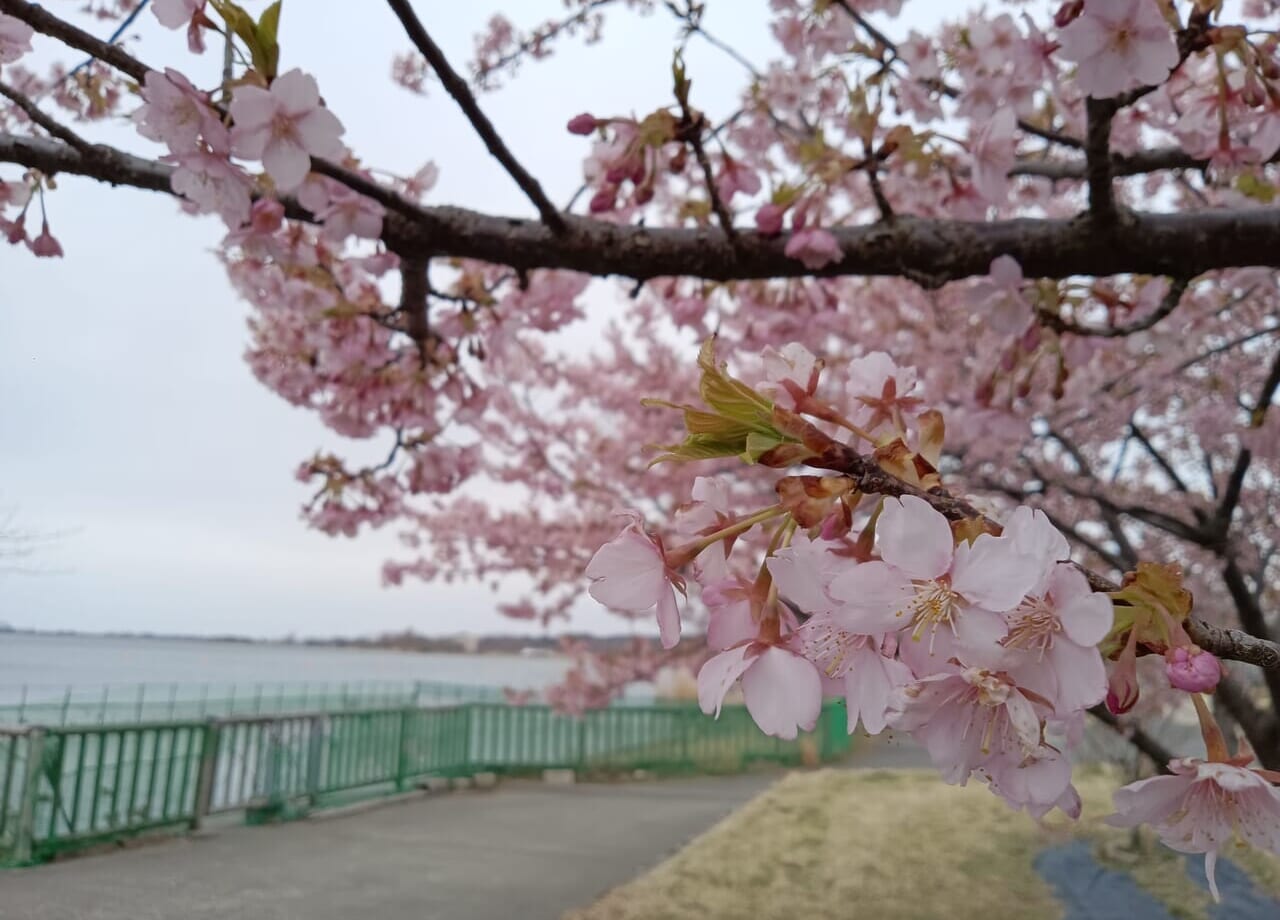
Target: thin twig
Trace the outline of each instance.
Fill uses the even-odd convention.
[[[1085,326],[1061,318],[1057,314],[1047,310],[1042,310],[1037,313],[1041,324],[1056,331],[1077,335],[1104,338],[1115,338],[1128,336],[1151,328],[1168,316],[1177,308],[1189,284],[1188,279],[1176,278],[1171,280],[1169,289],[1156,309],[1143,318],[1122,326],[1097,328]]]
[[[430,36],[407,0],[386,0],[400,21],[412,43],[428,62],[447,91],[455,100],[485,144],[490,153],[498,160],[537,209],[542,221],[556,234],[564,234],[568,228],[562,215],[550,200],[537,181],[517,160],[500,137],[492,123],[481,110],[466,80],[453,69],[442,51]]]
[[[53,136],[67,143],[82,153],[90,153],[94,145],[41,111],[31,99],[6,83],[0,81],[0,94],[15,103],[28,117],[31,121]]]

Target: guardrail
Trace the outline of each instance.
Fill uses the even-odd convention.
[[[0,685],[0,725],[93,725],[201,719],[216,717],[410,706],[444,706],[472,702],[504,702],[504,692],[498,687],[429,681],[356,681],[348,682],[291,682],[240,684],[228,683],[187,684],[173,683],[107,684],[96,686],[28,685]]]
[[[850,746],[842,703],[825,704],[817,730],[790,743],[761,734],[742,706],[725,706],[717,721],[686,705],[627,706],[590,711],[577,718],[545,707],[476,703],[436,708],[400,707],[383,709],[226,717],[120,725],[0,728],[0,865],[23,865],[47,860],[60,853],[163,829],[194,829],[212,815],[242,811],[249,823],[291,818],[340,800],[403,791],[427,777],[458,777],[483,772],[517,773],[564,767],[580,771],[733,772],[759,761],[794,763],[831,760]]]

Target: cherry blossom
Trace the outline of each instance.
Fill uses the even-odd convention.
[[[945,782],[963,785],[974,770],[1006,757],[1019,762],[1040,752],[1042,720],[1045,707],[1006,676],[980,667],[959,667],[912,682],[895,693],[888,722],[891,727],[908,732],[926,748]]]
[[[1000,256],[992,261],[987,278],[973,283],[970,288],[969,300],[977,309],[986,314],[993,329],[1002,334],[1011,335],[1019,334],[1026,330],[1033,316],[1032,310],[1022,291],[1024,276],[1016,260],[1009,256]]]
[[[1113,796],[1116,813],[1106,819],[1109,824],[1122,827],[1150,824],[1165,845],[1182,853],[1205,853],[1205,870],[1215,900],[1220,899],[1214,871],[1219,852],[1236,839],[1280,855],[1280,789],[1259,772],[1230,763],[1209,762],[1188,758],[1175,760],[1168,765],[1171,774],[1140,780],[1117,790]]]
[[[1180,59],[1169,24],[1162,17],[1156,0],[1086,0],[1083,11],[1076,19],[1059,32],[1060,57],[1078,64],[1076,79],[1081,91],[1096,98],[1109,98],[1143,85],[1162,83]]]
[[[31,50],[31,41],[35,33],[33,28],[16,18],[0,13],[0,65],[12,63]]]
[[[741,679],[744,701],[750,715],[764,733],[785,739],[796,739],[799,730],[812,731],[821,710],[822,690],[820,677],[813,664],[784,645],[750,642],[719,653],[702,666],[697,678],[699,703],[703,713],[718,716],[725,696],[736,681]]]
[[[344,130],[338,119],[321,104],[317,84],[311,76],[295,69],[276,77],[268,91],[254,86],[244,86],[237,89],[229,110],[235,122],[231,133],[232,149],[237,156],[261,161],[281,192],[291,192],[300,185],[310,168],[310,156],[336,158],[342,155],[341,136]]]
[[[925,501],[910,495],[886,500],[877,529],[877,542],[882,560],[857,564],[834,578],[829,591],[841,603],[836,612],[839,621],[851,632],[872,635],[900,630],[907,632],[906,647],[919,646],[921,655],[946,662],[955,643],[971,648],[992,646],[1007,633],[1002,613],[1014,609],[1040,576],[1009,538],[996,538],[984,533],[972,544],[954,545],[949,522]]]
[[[810,270],[817,270],[841,259],[843,254],[838,242],[830,232],[821,228],[804,228],[793,233],[785,248],[786,255],[800,261]]]
[[[1008,108],[1001,108],[994,116],[977,127],[970,141],[970,151],[972,159],[972,182],[977,191],[991,204],[1000,204],[1005,200],[1009,184],[1008,173],[1014,163],[1016,142],[1015,136],[1016,120],[1014,112]]]
[[[209,104],[208,97],[196,89],[183,75],[172,69],[167,69],[163,74],[154,71],[148,72],[141,91],[145,103],[132,114],[140,134],[153,140],[167,144],[171,152],[177,154],[195,153],[200,150],[202,142],[214,151],[226,153],[230,148],[229,133]]]
[[[662,548],[644,533],[638,522],[633,521],[614,539],[597,550],[584,574],[591,579],[590,594],[601,603],[613,608],[636,613],[655,611],[664,648],[672,648],[677,644],[680,634],[680,618],[675,586],[667,567]]]
[[[152,0],[151,9],[156,19],[165,27],[171,29],[177,29],[186,26],[196,14],[204,5],[206,0]]]

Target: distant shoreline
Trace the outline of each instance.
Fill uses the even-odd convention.
[[[555,654],[562,652],[565,642],[584,643],[594,651],[607,651],[631,644],[637,637],[627,635],[595,636],[580,634],[566,634],[562,636],[504,634],[487,635],[427,636],[408,631],[369,637],[291,637],[261,638],[233,635],[209,635],[118,631],[51,630],[14,627],[0,623],[0,642],[6,636],[164,641],[283,647],[351,649],[418,653],[473,655],[478,654],[513,655],[534,653]]]

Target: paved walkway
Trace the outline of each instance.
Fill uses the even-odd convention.
[[[202,837],[173,839],[134,849],[0,874],[1,920],[483,920],[553,920],[647,869],[775,781],[778,772],[727,777],[554,787],[532,782],[505,782],[496,790],[453,793],[381,807],[357,814],[257,828],[229,828]]]

